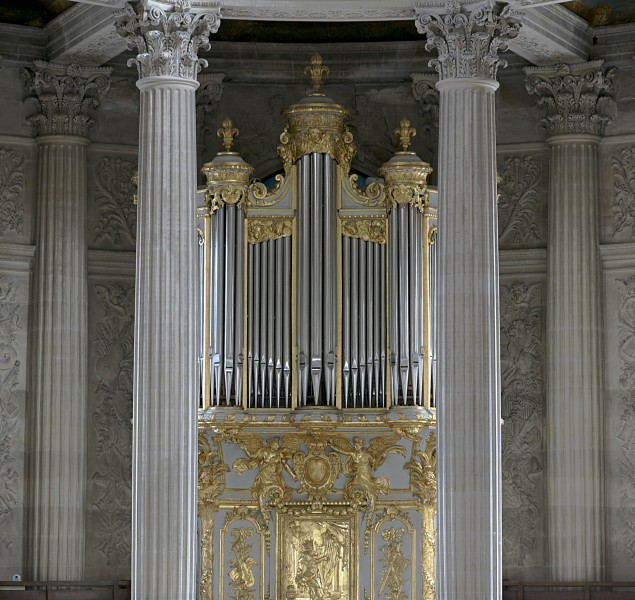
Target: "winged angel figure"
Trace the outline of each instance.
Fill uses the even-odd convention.
[[[286,498],[290,495],[291,489],[284,480],[283,471],[287,471],[295,480],[295,475],[288,462],[299,448],[302,442],[301,436],[293,434],[288,435],[283,438],[274,437],[264,441],[259,435],[240,432],[233,436],[234,441],[244,450],[248,457],[237,459],[233,464],[232,469],[240,474],[250,469],[259,469],[257,476],[251,489],[252,496],[258,503],[263,516],[268,517],[267,503]]]
[[[373,471],[382,465],[389,453],[397,453],[405,457],[406,453],[405,448],[395,443],[401,438],[398,433],[375,437],[369,443],[366,448],[363,439],[358,437],[353,438],[352,444],[344,437],[333,438],[330,442],[333,449],[347,457],[343,464],[342,472],[350,478],[344,489],[344,494],[352,500],[365,497],[368,503],[368,512],[373,513],[375,501],[379,494],[385,494],[389,491],[390,483],[386,477],[373,477]]]

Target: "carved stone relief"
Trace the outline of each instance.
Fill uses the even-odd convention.
[[[617,347],[621,365],[619,383],[622,388],[618,395],[620,408],[618,439],[621,447],[619,486],[619,492],[621,520],[624,525],[622,532],[624,547],[631,561],[635,562],[635,275],[625,279],[615,281],[620,300],[617,317]]]
[[[620,149],[611,159],[611,171],[613,187],[611,214],[612,234],[616,236],[621,233],[626,234],[630,227],[630,238],[635,240],[635,146]]]
[[[541,285],[516,281],[508,285],[501,285],[501,359],[502,381],[502,415],[505,422],[503,428],[502,459],[503,481],[503,560],[505,568],[542,565],[544,551],[541,542],[544,532],[543,481],[544,450],[543,445],[543,398],[542,347],[543,333],[541,295]]]
[[[0,148],[0,235],[5,235],[15,232],[18,236],[23,236],[24,212],[24,194],[25,180],[24,165],[25,159],[8,148]]]
[[[501,245],[529,247],[541,245],[544,241],[544,212],[543,199],[540,195],[539,188],[542,176],[540,161],[531,155],[506,157],[499,167],[499,174],[502,180],[498,188],[499,198],[498,204],[499,224],[499,238]]]
[[[133,201],[133,197],[136,192],[136,187],[132,180],[136,165],[130,161],[119,158],[105,157],[95,166],[95,189],[94,198],[99,214],[99,221],[95,227],[94,244],[105,245],[118,249],[129,250],[135,248],[137,208]]]
[[[93,290],[96,299],[94,332],[90,341],[95,353],[90,357],[95,372],[91,415],[92,449],[93,457],[89,474],[89,509],[94,530],[90,535],[94,545],[92,549],[100,563],[108,567],[127,567],[130,559],[130,539],[132,427],[133,321],[134,287],[116,282],[95,283]]]
[[[22,402],[18,390],[21,365],[18,355],[17,338],[19,331],[24,327],[21,322],[20,305],[18,298],[20,283],[0,275],[0,558],[7,558],[21,550],[15,547],[15,533],[11,523],[17,519],[16,511],[22,486],[16,441],[19,436],[23,417]]]

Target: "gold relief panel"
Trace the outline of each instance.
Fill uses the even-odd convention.
[[[416,600],[416,569],[417,565],[416,542],[416,532],[408,514],[395,507],[387,507],[377,518],[372,532],[370,552],[371,556],[371,590],[370,597],[374,600]]]
[[[291,236],[293,232],[293,217],[289,216],[272,216],[270,217],[250,217],[246,219],[247,227],[247,239],[249,244],[255,244]]]
[[[262,526],[253,511],[241,506],[226,515],[225,522],[220,531],[220,563],[219,600],[265,600],[265,580],[266,542]]]
[[[357,598],[356,584],[358,579],[357,534],[355,516],[306,515],[302,516],[283,514],[278,517],[278,545],[277,596],[278,600],[353,600]]]
[[[385,244],[387,240],[387,220],[385,217],[365,218],[344,216],[340,218],[342,235],[353,238],[357,238],[369,242]]]

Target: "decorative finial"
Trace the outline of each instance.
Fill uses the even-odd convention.
[[[223,138],[223,145],[225,149],[225,152],[231,152],[231,148],[233,144],[234,138],[239,135],[239,130],[233,126],[233,121],[228,117],[223,120],[222,127],[217,130],[217,136]]]
[[[310,76],[312,91],[307,95],[312,96],[324,96],[324,93],[319,90],[323,83],[323,77],[329,73],[330,69],[322,64],[322,58],[317,52],[311,56],[311,64],[304,69],[304,74]]]
[[[416,136],[416,129],[410,127],[410,121],[404,117],[400,122],[400,127],[394,130],[394,134],[398,136],[403,152],[407,151],[411,143],[411,139],[409,138]]]

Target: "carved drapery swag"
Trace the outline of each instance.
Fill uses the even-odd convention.
[[[537,106],[546,111],[546,117],[539,121],[545,127],[550,135],[577,134],[603,135],[605,129],[611,120],[609,116],[602,114],[613,101],[615,68],[602,71],[602,60],[572,65],[561,64],[550,67],[525,67],[527,93],[538,95]]]
[[[439,59],[432,59],[429,63],[439,74],[439,79],[462,78],[477,78],[496,79],[498,68],[507,66],[507,61],[498,57],[498,53],[508,50],[508,41],[518,36],[520,26],[517,15],[507,6],[501,8],[490,1],[469,13],[462,12],[460,3],[456,0],[452,0],[446,4],[448,12],[444,14],[433,13],[421,7],[416,8],[415,22],[418,32],[427,36],[426,47],[428,51],[437,50]]]
[[[136,65],[140,79],[155,76],[167,76],[188,79],[196,81],[198,72],[207,65],[207,60],[197,58],[199,50],[209,50],[209,34],[217,32],[220,25],[220,6],[213,6],[206,10],[191,11],[190,0],[176,0],[172,11],[169,12],[151,2],[146,8],[140,8],[139,14],[128,4],[124,10],[123,14],[115,24],[118,33],[127,40],[129,49],[139,51],[137,57],[128,61],[128,66]]]
[[[37,106],[37,113],[27,118],[35,130],[36,135],[71,135],[87,137],[89,128],[95,123],[89,114],[91,110],[97,108],[103,96],[110,88],[110,68],[102,67],[83,67],[76,64],[62,65],[35,60],[35,69],[23,68],[22,73],[26,99],[33,99]]]

